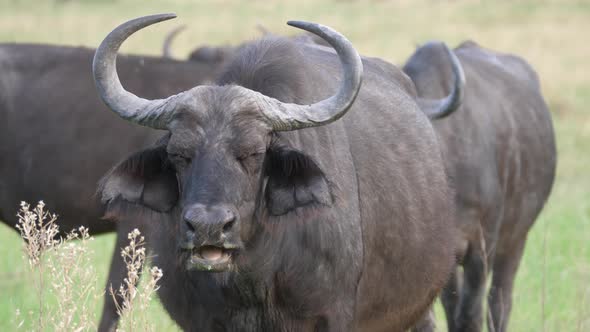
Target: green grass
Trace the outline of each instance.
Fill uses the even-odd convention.
[[[176,41],[173,51],[181,57],[200,44],[236,43],[259,36],[254,26],[259,23],[278,33],[296,33],[284,23],[290,19],[310,20],[332,26],[348,36],[362,54],[381,57],[399,65],[410,55],[416,44],[433,39],[440,39],[453,46],[464,39],[472,39],[490,48],[523,56],[536,68],[542,81],[543,90],[553,111],[559,155],[557,177],[550,201],[531,232],[516,282],[510,331],[590,331],[590,156],[590,113],[586,110],[590,100],[590,47],[583,34],[590,30],[590,4],[585,1],[539,1],[497,2],[461,1],[446,2],[422,1],[247,1],[191,1],[187,0],[155,1],[136,0],[82,1],[71,0],[59,4],[53,1],[15,0],[0,0],[0,41],[59,43],[96,47],[107,33],[118,24],[130,18],[158,12],[177,12],[179,19],[141,32],[124,45],[123,51],[140,53],[159,54],[163,37],[176,24],[186,23],[190,26]],[[0,331],[13,330],[14,311],[19,307],[24,314],[36,306],[36,295],[31,286],[32,278],[22,257],[18,235],[4,226],[0,228]],[[115,237],[109,235],[100,237],[92,245],[95,252],[95,264],[103,285]],[[160,307],[156,306],[152,317],[161,331],[173,329],[173,325]],[[444,327],[439,307],[437,311],[442,331]],[[98,313],[102,305],[98,300],[95,307]]]

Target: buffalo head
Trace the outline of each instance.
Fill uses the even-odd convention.
[[[261,204],[269,215],[280,215],[307,204],[331,204],[330,190],[322,171],[314,160],[303,153],[281,144],[275,133],[329,124],[343,116],[352,105],[360,88],[363,68],[360,57],[347,39],[330,28],[317,24],[293,21],[288,24],[313,33],[325,39],[336,51],[343,67],[344,77],[337,93],[329,98],[310,105],[286,103],[238,85],[202,86],[160,100],[146,100],[126,91],[121,85],[116,70],[116,58],[119,47],[133,33],[149,25],[176,17],[172,13],[143,17],[124,23],[109,34],[97,49],[93,64],[94,77],[99,94],[109,108],[126,120],[156,129],[168,130],[168,134],[154,147],[138,153],[116,167],[103,181],[101,190],[103,201],[121,199],[172,216],[185,266],[190,270],[226,271],[231,269],[236,259],[248,244],[252,232],[255,213]]]

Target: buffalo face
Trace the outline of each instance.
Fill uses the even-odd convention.
[[[239,255],[248,239],[248,231],[251,227],[257,198],[260,192],[265,156],[271,142],[270,128],[256,118],[257,110],[244,111],[252,106],[234,90],[219,91],[214,87],[199,97],[207,107],[200,107],[199,113],[189,109],[178,111],[178,119],[174,120],[170,127],[170,137],[165,147],[167,160],[174,172],[177,180],[179,214],[177,222],[179,245],[186,255],[186,268],[210,271],[225,271],[231,268],[233,260]]]
[[[116,167],[104,179],[100,190],[105,201],[120,199],[140,204],[152,210],[169,214],[174,224],[182,264],[189,270],[220,272],[234,269],[259,228],[265,215],[278,216],[308,205],[329,205],[332,199],[327,180],[318,165],[311,157],[290,147],[288,143],[281,140],[265,122],[261,121],[255,108],[242,98],[231,94],[233,90],[219,91],[215,87],[201,96],[209,106],[196,113],[190,110],[179,111],[170,128],[170,133],[153,147],[135,154]],[[231,98],[216,98],[220,95],[232,95]]]

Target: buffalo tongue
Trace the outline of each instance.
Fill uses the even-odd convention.
[[[205,247],[200,250],[200,255],[205,259],[213,261],[221,259],[223,256],[223,249],[217,247],[209,246]]]

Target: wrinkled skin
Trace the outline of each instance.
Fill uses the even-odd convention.
[[[94,49],[21,44],[2,44],[0,48],[0,153],[0,219],[13,229],[17,221],[16,215],[20,201],[34,202],[43,199],[48,209],[59,214],[58,224],[62,233],[81,226],[88,227],[92,235],[115,231],[119,233],[108,282],[117,288],[125,273],[118,250],[127,243],[127,234],[132,228],[126,224],[118,224],[100,219],[103,212],[95,196],[96,183],[116,162],[133,151],[153,144],[161,133],[121,121],[106,108],[95,92],[94,82],[90,71]],[[197,63],[186,63],[153,57],[121,56],[119,60],[121,79],[130,90],[150,98],[161,97],[180,92],[214,76],[217,68]],[[114,319],[116,314],[113,302],[108,295],[105,310],[106,321]]]
[[[256,106],[232,85],[243,86],[284,102],[307,104],[329,97],[337,89],[340,66],[337,56],[329,49],[295,41],[268,39],[242,48],[214,86],[201,90],[193,100],[197,104],[182,104],[166,135],[159,143],[124,160],[105,177],[99,189],[110,216],[120,222],[141,226],[154,254],[154,264],[165,270],[159,295],[168,312],[183,330],[191,331],[403,331],[413,325],[426,311],[448,278],[455,257],[452,193],[448,183],[436,137],[429,121],[416,105],[412,84],[399,69],[378,59],[363,58],[364,71],[362,88],[352,107],[342,119],[329,125],[287,132],[274,132],[261,118]],[[231,264],[214,272],[201,271],[206,265],[194,265],[186,243],[212,244],[220,233],[239,249],[232,253]],[[208,230],[195,221],[199,216],[211,226]]]
[[[459,257],[463,271],[456,270],[442,295],[449,331],[481,331],[483,322],[482,303],[486,294],[486,278],[491,273],[491,287],[487,297],[490,312],[487,316],[489,331],[505,332],[508,323],[514,279],[524,248],[527,234],[548,198],[554,179],[556,163],[556,152],[551,117],[541,93],[537,76],[533,69],[521,58],[488,50],[472,42],[465,42],[454,50],[462,65],[466,76],[466,85],[463,106],[450,116],[432,122],[442,145],[446,168],[456,188],[457,223],[460,230],[462,250]],[[436,98],[445,95],[450,90],[451,72],[448,59],[440,43],[429,43],[419,48],[404,66],[404,71],[412,78],[420,97]]]

